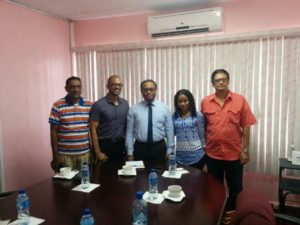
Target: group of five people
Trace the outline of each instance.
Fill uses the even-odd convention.
[[[244,97],[229,90],[229,73],[223,69],[218,69],[211,74],[211,81],[216,92],[203,98],[201,105],[201,112],[197,112],[194,98],[191,92],[185,89],[180,90],[175,94],[174,101],[175,113],[171,113],[167,105],[156,99],[157,85],[153,80],[145,80],[139,85],[144,100],[130,107],[127,101],[119,96],[123,86],[121,76],[113,75],[108,78],[107,84],[108,94],[94,103],[81,97],[81,80],[77,77],[71,77],[67,79],[65,87],[67,96],[56,101],[52,107],[49,120],[51,133],[51,142],[53,157],[51,165],[55,171],[61,166],[68,166],[79,169],[82,162],[87,161],[89,157],[90,144],[89,137],[97,160],[104,162],[112,161],[133,160],[151,161],[163,165],[172,152],[176,151],[177,162],[184,165],[188,165],[203,169],[206,163],[208,172],[222,182],[225,176],[229,191],[229,199],[227,205],[228,210],[234,209],[236,196],[242,189],[243,165],[249,161],[249,146],[250,126],[256,123],[256,119],[252,113],[248,104]],[[176,150],[174,148],[174,134],[176,138]]]

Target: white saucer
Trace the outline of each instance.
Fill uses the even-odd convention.
[[[179,202],[183,200],[184,197],[185,199],[185,194],[182,190],[179,197],[170,197],[169,195],[169,191],[167,190],[165,191],[163,191],[163,195],[165,199],[168,199],[175,202]]]

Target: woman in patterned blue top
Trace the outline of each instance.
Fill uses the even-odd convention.
[[[190,165],[198,168],[203,169],[205,162],[205,153],[203,149],[205,146],[205,130],[204,128],[205,124],[204,117],[201,112],[197,112],[196,109],[194,98],[191,92],[185,89],[182,89],[177,92],[174,98],[175,112],[173,116],[174,127],[176,138],[176,158],[178,163],[185,165]]]

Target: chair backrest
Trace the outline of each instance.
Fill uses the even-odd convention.
[[[237,213],[235,219],[235,224],[238,225],[276,225],[276,223],[274,217],[274,213],[269,201],[266,196],[259,192],[254,190],[243,190],[238,196],[236,200],[236,209]]]

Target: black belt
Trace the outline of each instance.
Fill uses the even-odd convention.
[[[137,143],[151,146],[163,143],[166,141],[163,139],[162,140],[154,142],[143,142],[136,140]]]
[[[106,138],[102,139],[99,139],[99,142],[104,143],[120,143],[125,142],[125,139],[123,138]]]

